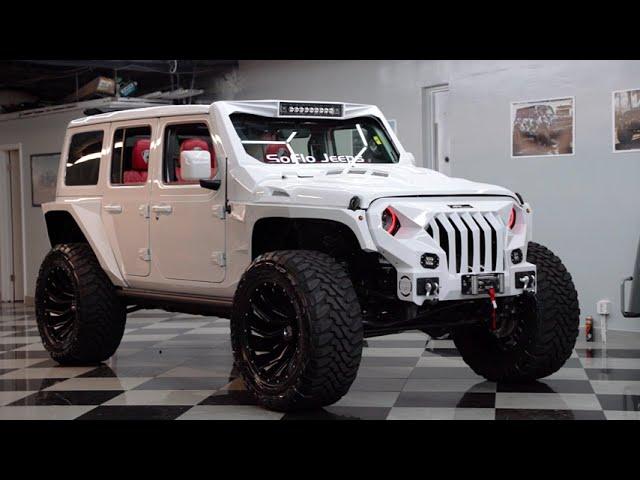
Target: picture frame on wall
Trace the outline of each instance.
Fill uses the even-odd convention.
[[[632,152],[640,150],[640,88],[632,89],[620,90],[612,92],[612,144],[614,153],[628,152]]]
[[[44,203],[55,200],[57,178],[59,163],[60,153],[50,153],[46,154],[35,154],[30,156],[32,195],[32,206],[36,207],[40,206]]]
[[[511,158],[550,156],[570,156],[575,154],[575,97],[565,97],[511,102]]]

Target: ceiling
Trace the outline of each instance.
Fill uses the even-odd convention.
[[[178,88],[206,88],[206,79],[226,71],[238,63],[233,60],[20,60],[18,61],[0,61],[0,92],[9,90],[26,94],[15,96],[17,102],[8,101],[5,94],[2,101],[5,112],[64,103],[64,99],[75,92],[76,86],[81,87],[98,76],[119,77],[125,81],[134,80],[138,82],[137,96],[152,92],[172,90]]]

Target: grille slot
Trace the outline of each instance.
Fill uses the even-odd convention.
[[[430,219],[425,227],[426,233],[433,238],[446,254],[446,264],[450,273],[475,273],[503,271],[503,248],[506,229],[502,220],[492,212],[459,212],[445,214],[441,213],[436,214]]]

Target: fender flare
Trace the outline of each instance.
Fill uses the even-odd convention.
[[[101,206],[102,202],[100,198],[81,198],[79,199],[70,199],[63,202],[52,202],[43,205],[43,212],[45,216],[50,212],[67,212],[72,218],[83,234],[103,269],[113,284],[117,286],[124,287],[128,286],[121,271],[109,241],[108,236],[101,219]]]

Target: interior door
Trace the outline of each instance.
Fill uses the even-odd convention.
[[[149,165],[157,154],[151,141],[157,127],[157,120],[141,120],[113,123],[104,144],[108,151],[108,178],[102,205],[102,218],[109,236],[109,240],[119,262],[123,275],[135,285],[135,277],[147,277],[150,273],[150,257],[149,206],[150,192]]]
[[[449,93],[448,88],[443,88],[432,92],[433,104],[433,121],[434,135],[433,133],[435,153],[434,151],[435,166],[438,171],[447,175],[451,175],[450,141],[449,118]]]
[[[224,181],[218,191],[204,189],[195,181],[186,181],[181,178],[180,153],[185,150],[209,149],[212,159],[211,177],[223,178],[223,154],[214,147],[211,134],[212,129],[208,118],[203,116],[185,117],[161,119],[159,125],[162,156],[162,169],[159,181],[154,182],[151,195],[151,218],[150,223],[152,260],[162,278],[203,282],[222,282],[225,274],[225,200]]]
[[[20,167],[20,156],[18,150],[11,150],[9,153],[11,196],[12,232],[12,236],[13,274],[12,278],[13,288],[13,301],[23,302],[24,298],[23,261],[22,236],[23,229],[22,224],[22,197]]]

